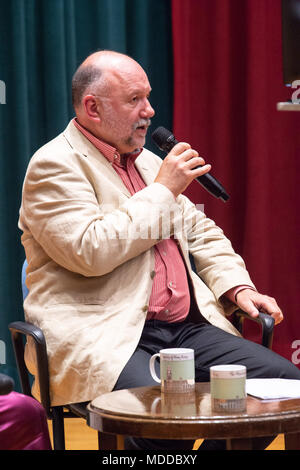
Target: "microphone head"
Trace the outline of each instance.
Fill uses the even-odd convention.
[[[159,126],[152,134],[152,138],[156,145],[162,150],[168,152],[172,149],[177,142],[173,134],[168,130],[162,126]]]

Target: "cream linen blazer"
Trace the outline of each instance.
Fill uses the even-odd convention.
[[[235,305],[222,303],[221,297],[229,289],[240,284],[253,285],[241,257],[234,252],[229,241],[218,227],[181,194],[175,201],[173,194],[164,186],[154,181],[162,161],[158,156],[144,149],[135,163],[147,186],[132,197],[106,158],[79,132],[71,121],[65,131],[36,152],[29,163],[24,182],[19,227],[23,231],[22,240],[28,262],[27,279],[29,294],[24,303],[25,319],[40,327],[45,334],[49,360],[51,402],[53,406],[90,400],[113,389],[119,375],[136,348],[143,329],[154,275],[154,246],[159,240],[173,235],[177,240],[186,264],[190,284],[201,314],[211,323],[233,334],[238,334],[225,316],[233,311]],[[26,346],[26,361],[31,373],[36,374],[34,350],[30,341]],[[194,257],[198,275],[191,270],[189,251]],[[33,383],[33,395],[39,398],[37,383]]]

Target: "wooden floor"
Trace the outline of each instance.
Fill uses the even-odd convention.
[[[98,448],[97,432],[87,426],[84,420],[79,418],[73,418],[71,419],[65,419],[66,450],[97,450]],[[279,435],[270,445],[267,450],[284,450],[284,439],[283,435]],[[52,425],[50,421],[49,423],[50,436],[52,440]],[[202,440],[200,440],[195,442],[195,449],[199,446]]]

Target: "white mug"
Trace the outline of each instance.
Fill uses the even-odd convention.
[[[159,353],[154,354],[150,359],[149,366],[151,375],[155,381],[161,384],[161,390],[164,392],[181,393],[190,392],[195,389],[195,374],[194,351],[193,349],[183,348],[170,348],[160,350]],[[155,360],[159,357],[160,359],[160,379],[156,374],[154,366]]]
[[[246,411],[246,367],[243,365],[228,365],[219,365],[210,367],[210,387],[212,407],[213,411]]]

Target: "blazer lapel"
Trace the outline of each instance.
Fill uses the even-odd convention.
[[[90,159],[99,170],[103,176],[107,176],[111,183],[115,185],[127,198],[132,196],[124,184],[121,179],[105,156],[79,131],[71,121],[63,133],[64,136],[69,143],[71,147],[81,153],[85,157]],[[157,172],[157,167],[153,168],[153,165],[147,156],[147,152],[142,151],[135,162],[135,166],[140,173],[146,185],[153,183]]]
[[[79,152],[85,157],[89,159],[93,162],[93,165],[97,167],[102,175],[107,177],[110,181],[113,184],[128,198],[131,196],[130,193],[124,184],[121,179],[105,156],[77,129],[71,121],[63,133],[64,136],[72,148]]]
[[[154,180],[157,172],[157,168],[156,171],[151,165],[147,158],[146,159],[145,151],[143,150],[136,160],[135,165],[137,169],[142,177],[144,181],[147,186],[151,184]]]

